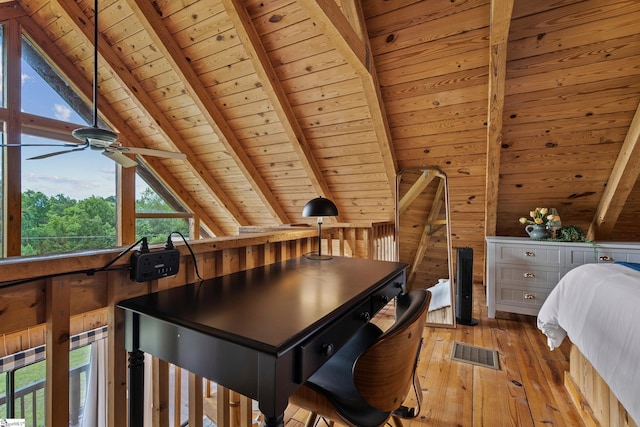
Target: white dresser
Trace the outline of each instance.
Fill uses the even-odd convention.
[[[587,263],[620,261],[640,263],[640,243],[597,242],[595,246],[590,243],[540,241],[518,237],[487,237],[486,262],[487,260],[486,285],[488,316],[493,319],[497,310],[501,311],[531,315],[536,315],[544,301],[563,275],[574,267]]]

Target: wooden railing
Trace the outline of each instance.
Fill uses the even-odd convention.
[[[109,426],[125,426],[127,422],[126,388],[127,378],[127,355],[124,345],[122,313],[114,307],[120,300],[197,281],[196,266],[200,276],[205,279],[301,256],[305,253],[317,250],[317,229],[312,226],[283,226],[263,230],[244,228],[239,236],[189,241],[193,257],[185,244],[175,244],[181,255],[179,273],[175,276],[143,283],[130,281],[128,272],[129,255],[122,256],[105,271],[101,269],[122,253],[123,248],[43,257],[4,259],[0,263],[0,358],[45,343],[47,359],[46,426],[69,426],[69,336],[108,324],[109,384],[107,404]],[[396,260],[395,229],[393,223],[379,223],[370,225],[328,224],[323,227],[322,239],[323,251],[335,255],[388,260]],[[189,426],[202,426],[202,413],[207,410],[218,426],[238,425],[251,426],[251,407],[249,401],[219,387],[215,395],[215,406],[207,398],[210,387],[201,379],[189,373]],[[179,425],[179,416],[169,422],[169,410],[180,398],[180,389],[169,397],[169,365],[155,358],[152,364],[153,426]]]
[[[45,417],[44,410],[44,403],[46,380],[40,380],[35,382],[14,390],[6,390],[5,395],[0,396],[0,408],[4,405],[9,405],[8,398],[13,400],[14,413],[9,418],[25,419],[27,426],[37,426],[41,424]],[[70,426],[78,426],[82,417],[84,408],[83,401],[83,391],[81,387],[87,380],[90,364],[85,364],[72,369],[69,373],[69,378],[71,390],[70,399]]]

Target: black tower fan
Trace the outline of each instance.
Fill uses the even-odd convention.
[[[456,279],[457,283],[456,312],[456,320],[458,324],[473,326],[477,325],[478,321],[472,317],[473,301],[472,295],[473,275],[473,249],[469,247],[457,248],[457,272]]]

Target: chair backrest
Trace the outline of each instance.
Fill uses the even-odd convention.
[[[400,407],[409,392],[416,361],[426,320],[427,311],[431,297],[431,293],[424,289],[417,289],[399,297],[397,318],[394,324],[380,336],[378,340],[360,355],[356,362],[354,369],[354,380],[356,387],[368,404],[382,411],[392,411]]]

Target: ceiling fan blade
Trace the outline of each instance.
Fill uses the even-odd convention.
[[[25,160],[35,160],[47,158],[67,153],[71,152],[76,151],[78,151],[74,149],[72,150],[68,150],[55,152],[49,153],[44,154],[28,158]]]
[[[186,155],[184,153],[153,149],[133,147],[123,147],[120,146],[116,147],[112,147],[119,151],[125,153],[144,155],[159,157],[169,158],[182,160],[186,159]]]
[[[113,160],[119,164],[124,168],[128,168],[137,166],[137,162],[118,151],[109,150],[105,150],[101,153],[105,156]]]
[[[89,147],[88,143],[78,147],[76,148],[70,149],[62,151],[53,152],[40,155],[28,158],[26,159],[29,160],[35,160],[42,159],[67,153],[78,151],[81,151]]]
[[[71,143],[59,144],[34,144],[29,143],[25,144],[0,144],[0,147],[48,147],[46,146],[55,147],[74,147],[80,145],[78,144]]]

